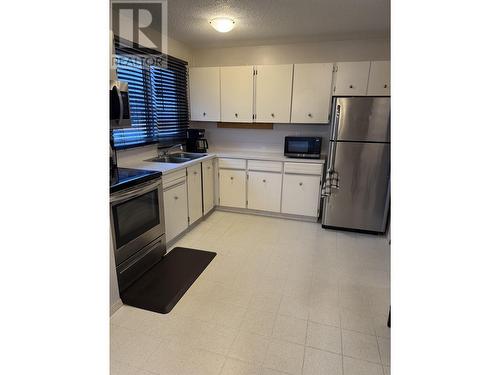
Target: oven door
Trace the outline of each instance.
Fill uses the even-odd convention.
[[[165,233],[165,229],[163,207],[163,199],[161,179],[148,182],[135,187],[118,192],[111,195],[111,220],[113,240],[114,244],[116,265],[118,266],[137,252],[157,238]]]

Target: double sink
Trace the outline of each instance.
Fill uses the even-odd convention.
[[[179,152],[181,153],[177,153],[149,159],[145,160],[146,161],[154,162],[169,163],[177,163],[175,164],[183,163],[203,157],[207,155],[206,153],[191,153]]]

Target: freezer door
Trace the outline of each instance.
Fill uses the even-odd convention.
[[[322,225],[327,226],[381,232],[385,231],[390,195],[389,185],[390,177],[390,145],[382,143],[337,142],[335,146],[335,155],[332,161],[336,178],[336,182],[330,197],[324,198],[323,207],[323,216]]]
[[[349,98],[334,98],[334,103],[333,110],[339,112],[338,124],[332,133],[333,139],[340,141],[373,142],[390,142],[390,97],[351,97]]]

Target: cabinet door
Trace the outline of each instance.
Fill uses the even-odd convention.
[[[281,196],[282,174],[280,173],[248,171],[248,208],[258,210],[280,212]]]
[[[253,66],[233,66],[231,67],[221,67],[221,122],[252,122],[253,118]]]
[[[213,208],[214,204],[214,174],[213,159],[206,162],[202,162],[203,189],[203,211],[205,215]]]
[[[312,64],[294,64],[291,123],[328,123],[331,98],[331,90],[333,67],[333,63],[316,63]]]
[[[164,191],[164,213],[166,225],[166,234],[167,242],[174,238],[182,232],[188,227],[188,213],[187,196],[186,181],[165,190]]]
[[[321,176],[299,175],[285,174],[283,178],[283,186],[282,209],[282,213],[318,217],[318,208]]]
[[[390,61],[372,61],[371,63],[369,77],[367,95],[370,96],[390,96]]]
[[[255,101],[256,105],[255,112],[256,115],[255,122],[290,123],[290,117],[292,85],[293,64],[286,65],[262,65],[256,67],[255,86]]]
[[[334,91],[334,96],[366,96],[368,83],[368,79],[370,67],[370,61],[364,61],[362,62],[340,62],[336,64],[336,69]]]
[[[246,207],[246,172],[243,170],[235,170],[219,169],[219,197],[221,206],[244,208]]]
[[[190,68],[189,73],[190,112],[192,121],[220,121],[220,67],[204,67],[202,68]]]
[[[187,177],[188,199],[188,215],[190,224],[196,222],[202,215],[202,182],[201,165],[199,162],[198,164],[191,166],[187,168]]]

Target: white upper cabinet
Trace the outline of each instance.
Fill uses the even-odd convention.
[[[233,66],[229,67],[220,67],[221,103],[221,122],[253,122],[253,91],[254,87],[253,72],[253,66]]]
[[[196,68],[189,68],[189,85],[191,121],[220,121],[220,67],[206,67]]]
[[[309,64],[294,64],[291,123],[328,123],[329,119],[333,65],[332,63],[313,63]]]
[[[367,94],[369,96],[390,96],[390,61],[372,61],[370,69]]]
[[[333,95],[338,96],[366,96],[367,92],[368,80],[370,69],[370,61],[363,61],[361,62],[340,62],[336,64],[336,71],[335,76],[334,91]]]
[[[255,85],[255,113],[256,115],[255,122],[290,123],[290,115],[292,92],[292,84],[293,64],[286,65],[266,65],[256,66]]]

